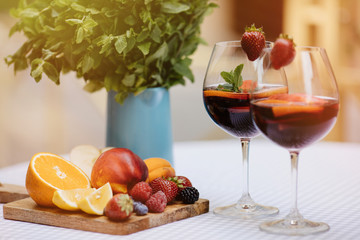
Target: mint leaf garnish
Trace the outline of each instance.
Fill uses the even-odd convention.
[[[220,84],[217,88],[217,90],[225,91],[229,91],[240,92],[239,88],[242,84],[243,83],[243,79],[241,73],[243,69],[244,65],[245,64],[239,64],[235,69],[230,71],[231,72],[222,71],[220,74],[223,79],[228,83],[224,84]]]

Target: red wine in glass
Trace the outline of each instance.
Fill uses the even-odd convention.
[[[328,98],[312,97],[311,99],[307,99],[303,95],[303,101],[292,102],[291,99],[302,97],[298,94],[289,95],[281,94],[282,99],[288,99],[290,100],[278,100],[279,96],[275,95],[266,100],[257,100],[253,102],[253,108],[252,108],[254,120],[261,131],[264,135],[274,142],[283,147],[290,150],[301,149],[324,137],[333,126],[336,120],[339,106],[337,99]]]

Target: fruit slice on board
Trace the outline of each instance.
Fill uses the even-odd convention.
[[[77,202],[88,196],[96,190],[95,188],[85,188],[83,189],[59,190],[55,191],[52,201],[58,207],[65,210],[74,211],[79,210],[79,208]]]
[[[106,184],[99,188],[95,191],[89,195],[78,202],[78,207],[83,211],[89,214],[99,215],[103,215],[104,209],[109,200],[113,197],[113,193],[111,188],[110,183],[106,183]]]
[[[80,188],[89,188],[91,187],[89,178],[86,175],[81,169],[69,161],[55,154],[49,153],[37,153],[32,158],[28,167],[26,178],[26,188],[30,196],[38,205],[42,206],[53,207],[55,206],[52,201],[53,195],[55,191],[60,189],[64,190]]]
[[[90,178],[93,165],[101,153],[99,149],[94,146],[90,145],[78,145],[71,150],[70,155],[70,161],[72,162],[83,170],[87,175]]]
[[[175,176],[175,170],[170,163],[165,159],[157,157],[152,157],[154,158],[149,158],[144,160],[144,161],[148,168],[148,177],[146,181],[150,182],[156,178],[159,177],[164,177],[166,178]]]

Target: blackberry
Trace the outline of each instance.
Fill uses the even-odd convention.
[[[136,201],[133,202],[134,212],[137,214],[135,215],[141,216],[146,215],[148,212],[148,207],[140,202]]]
[[[180,196],[180,200],[181,200],[186,204],[192,204],[196,202],[199,198],[199,191],[194,187],[186,187],[186,188],[182,190],[179,194]]]

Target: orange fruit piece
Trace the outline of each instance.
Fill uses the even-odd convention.
[[[288,114],[301,113],[310,113],[319,112],[323,110],[323,107],[318,105],[297,105],[289,104],[291,105],[279,106],[275,106],[272,108],[274,116],[276,117],[280,117]]]
[[[257,84],[257,82],[256,81],[248,80],[244,80],[242,84],[239,88],[240,90],[241,88],[244,92],[248,92],[251,91],[251,90],[256,88]]]
[[[241,99],[248,99],[249,97],[249,93],[242,93],[230,92],[218,90],[204,90],[203,93],[204,97],[208,97],[212,96],[228,98]]]
[[[274,98],[274,99],[270,97],[270,98],[257,102],[258,105],[265,105],[271,107],[272,107],[273,115],[276,117],[280,117],[288,114],[301,113],[299,112],[308,113],[317,112],[322,111],[323,107],[322,106],[317,104],[311,103],[304,105],[300,105],[297,103],[301,102],[297,99],[293,98],[293,100],[295,99],[295,103],[291,101],[283,100],[285,99],[284,97]]]
[[[269,97],[275,94],[281,94],[286,93],[288,92],[288,88],[285,86],[282,87],[266,88],[259,90],[254,93],[254,98],[256,99]]]
[[[160,177],[164,177],[166,178],[171,177],[175,177],[176,175],[175,170],[170,163],[165,159],[157,157],[154,157],[146,159],[144,161],[148,168],[148,177],[146,181],[150,182],[154,179]]]
[[[53,195],[56,190],[66,190],[80,188],[91,188],[90,181],[86,174],[78,167],[69,161],[55,154],[42,152],[34,155],[29,164],[26,176],[26,188],[30,196],[38,205],[48,207],[53,207],[55,206],[52,201]]]

